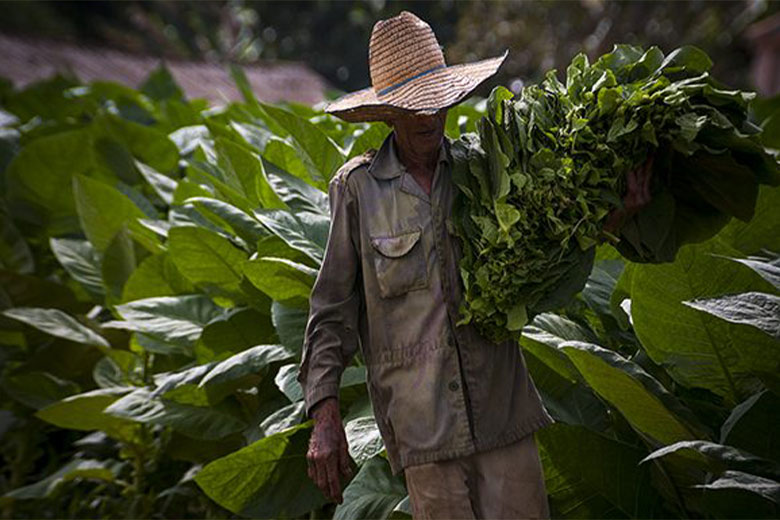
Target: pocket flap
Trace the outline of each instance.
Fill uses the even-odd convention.
[[[412,232],[390,237],[371,237],[371,243],[373,247],[383,255],[388,257],[395,258],[403,256],[410,251],[420,238],[421,234],[421,230],[416,230]]]

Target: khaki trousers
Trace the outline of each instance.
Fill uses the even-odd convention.
[[[414,520],[439,519],[550,519],[550,513],[542,466],[534,434],[532,433],[509,445],[455,459],[410,466],[404,469]]]

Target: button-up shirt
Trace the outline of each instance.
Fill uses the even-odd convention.
[[[324,259],[312,291],[299,380],[303,386],[307,413],[321,399],[338,396],[340,376],[356,352],[361,351],[367,370],[367,384],[377,423],[393,472],[397,474],[406,466],[457,457],[509,444],[555,421],[542,404],[541,398],[528,372],[521,348],[513,340],[497,344],[481,337],[472,325],[458,325],[462,286],[458,262],[463,252],[452,230],[450,216],[456,189],[451,178],[450,142],[446,139],[441,148],[429,196],[399,160],[394,134],[390,133],[378,151],[348,161],[329,183],[331,226]]]

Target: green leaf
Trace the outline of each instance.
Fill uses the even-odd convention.
[[[637,465],[645,452],[627,443],[618,441],[583,427],[561,423],[552,425],[537,432],[539,450],[544,470],[546,487],[553,509],[566,512],[566,516],[572,518],[604,518],[612,516],[627,518],[647,518],[662,517],[660,509],[661,501],[653,485],[648,467]]]
[[[780,255],[776,254],[774,256],[762,255],[750,256],[746,258],[740,258],[722,257],[740,263],[750,268],[767,281],[772,284],[775,289],[780,290]]]
[[[152,99],[158,101],[171,100],[171,99],[180,101],[184,100],[184,94],[167,67],[163,63],[150,73],[144,82],[140,87],[140,91],[148,96]]]
[[[160,341],[167,342],[183,346],[189,346],[200,337],[203,329],[210,321],[222,314],[222,309],[214,304],[207,296],[198,294],[171,297],[156,297],[137,300],[115,306],[115,310],[125,321],[112,321],[102,324],[106,328],[115,328],[144,333]]]
[[[224,138],[216,137],[215,142],[218,158],[218,162],[227,178],[228,184],[239,191],[251,202],[262,207],[271,209],[278,208],[286,208],[286,206],[272,188],[266,175],[261,158],[245,148]]]
[[[35,416],[60,428],[84,431],[90,431],[99,430],[116,439],[134,443],[138,438],[138,427],[133,422],[110,415],[104,412],[105,408],[123,396],[135,389],[131,387],[116,387],[114,388],[98,389],[70,396],[62,400],[49,405],[37,411]]]
[[[775,442],[775,432],[780,431],[780,417],[776,412],[780,403],[780,396],[768,390],[764,390],[753,395],[735,407],[722,425],[720,439],[721,444],[731,445],[761,457],[776,461],[780,460],[780,443]]]
[[[241,267],[248,256],[245,252],[232,245],[230,241],[206,229],[192,226],[181,226],[170,229],[168,235],[168,246],[172,260],[180,272],[192,283],[209,291],[213,291],[217,294],[229,296],[240,294]]]
[[[294,354],[281,345],[258,345],[237,354],[217,364],[200,381],[199,386],[204,386],[212,384],[219,384],[226,381],[236,379],[250,373],[258,373],[260,369],[271,363],[290,359]]]
[[[251,244],[264,237],[268,236],[267,230],[254,218],[242,210],[226,202],[214,198],[197,196],[187,198],[184,203],[192,203],[198,208],[210,213],[225,223],[227,229],[243,239],[247,243]]]
[[[272,321],[280,341],[283,345],[297,353],[301,353],[303,344],[305,329],[309,313],[305,310],[292,308],[281,304],[278,302],[273,302],[272,307]]]
[[[319,265],[322,261],[328,233],[329,218],[313,213],[302,212],[295,214],[281,210],[254,211],[255,217],[274,234],[280,238],[291,247],[300,251],[305,254]]]
[[[321,493],[306,476],[307,469],[306,454],[311,423],[306,423],[258,440],[246,447],[206,465],[195,475],[195,481],[208,496],[223,507],[241,516],[257,518],[296,518],[323,505],[325,500]],[[244,485],[236,486],[235,481],[240,481]]]
[[[196,358],[200,362],[212,361],[218,358],[222,359],[225,355],[238,353],[256,345],[263,344],[276,343],[278,339],[270,317],[270,312],[266,314],[251,308],[236,308],[230,310],[222,316],[214,319],[204,328],[201,336],[195,347]]]
[[[240,431],[247,426],[244,421],[214,406],[206,407],[188,405],[165,399],[154,398],[151,391],[147,388],[139,388],[117,400],[105,409],[106,414],[122,419],[147,424],[153,424],[171,427],[175,430],[195,438],[207,440],[216,440]]]
[[[343,493],[344,502],[337,506],[333,516],[333,520],[343,520],[359,518],[388,518],[396,506],[407,496],[406,487],[400,479],[392,475],[389,465],[383,457],[373,457],[365,463],[355,477],[346,488]]]
[[[296,151],[304,162],[312,179],[321,186],[325,185],[345,161],[346,157],[332,140],[314,125],[307,120],[290,112],[271,105],[261,104],[263,110],[288,132],[296,148]]]
[[[194,292],[194,287],[180,272],[170,257],[168,251],[147,256],[130,275],[124,286],[121,299],[121,303],[158,296],[172,296]]]
[[[756,290],[772,291],[772,287],[751,271],[734,269],[729,263],[711,254],[738,256],[737,252],[717,238],[700,245],[689,245],[681,248],[674,263],[654,265],[632,265],[630,281],[631,311],[635,332],[648,354],[655,363],[664,365],[675,380],[684,386],[705,388],[724,397],[733,406],[753,391],[755,380],[753,374],[760,371],[776,370],[780,361],[780,352],[772,338],[750,326],[732,324],[687,306],[682,302]]]
[[[26,274],[32,273],[36,269],[32,252],[25,239],[4,209],[0,211],[0,268]]]
[[[677,402],[675,397],[664,388],[638,365],[623,358],[617,353],[594,345],[578,342],[565,342],[560,347],[575,365],[588,383],[598,394],[619,410],[630,424],[638,431],[660,442],[667,444],[681,440],[694,439],[698,434],[674,412],[679,411],[692,418],[692,414],[684,411],[683,406]]]
[[[345,430],[348,442],[349,450],[350,455],[358,465],[362,465],[370,459],[381,453],[384,449],[384,443],[374,417],[358,417],[346,423]]]
[[[8,191],[7,195],[10,200],[22,200],[32,205],[35,211],[45,214],[49,222],[48,228],[51,236],[79,230],[76,218],[76,207],[74,203],[72,178],[80,174],[95,174],[99,167],[92,146],[92,135],[86,130],[70,130],[36,139],[25,145],[7,167],[6,177]]]
[[[694,487],[705,490],[705,503],[707,511],[713,516],[720,516],[726,518],[771,518],[777,515],[780,498],[780,485],[777,481],[756,476],[748,473],[737,471],[727,471],[712,483],[695,485]]]
[[[292,404],[304,400],[303,390],[297,379],[299,374],[299,366],[296,362],[280,367],[274,379],[277,386],[282,393],[289,399]]]
[[[132,237],[151,251],[155,251],[159,247],[157,237],[153,232],[141,225],[137,220],[147,217],[134,203],[115,188],[104,183],[81,175],[73,176],[73,188],[78,210],[79,218],[83,230],[89,240],[95,248],[102,252],[106,250],[116,234],[126,225],[131,233]]]
[[[61,310],[57,309],[34,308],[28,307],[18,307],[1,311],[3,315],[20,321],[50,335],[85,345],[93,345],[105,348],[110,348],[108,341],[98,334]]]
[[[640,463],[664,457],[674,453],[687,458],[689,464],[717,474],[723,473],[727,470],[733,470],[746,471],[774,479],[780,479],[780,464],[774,461],[761,458],[733,447],[703,440],[677,442],[656,450],[642,459]]]
[[[307,309],[311,290],[317,275],[317,271],[307,266],[281,258],[266,257],[248,261],[244,265],[243,271],[247,278],[258,288],[274,300],[285,305],[301,309]]]
[[[775,339],[780,340],[780,297],[769,294],[757,292],[748,292],[739,294],[722,296],[717,298],[699,299],[682,302],[687,306],[712,315],[731,323],[744,324],[757,328]]]
[[[114,482],[120,471],[121,465],[114,461],[106,461],[90,459],[73,459],[50,475],[39,481],[29,485],[14,489],[4,494],[3,497],[12,498],[17,500],[32,499],[43,499],[52,498],[59,487],[66,482],[75,479],[92,479],[109,483]]]
[[[173,171],[177,166],[179,158],[178,149],[165,133],[156,128],[138,123],[110,114],[103,114],[93,121],[91,130],[94,134],[97,141],[111,137],[121,143],[134,157],[158,171],[163,172]]]
[[[79,386],[74,382],[62,379],[43,371],[31,371],[6,375],[2,381],[2,388],[7,394],[20,403],[35,409],[40,409],[74,394],[79,392]]]
[[[127,227],[123,226],[114,237],[105,251],[102,260],[102,274],[105,285],[108,291],[110,302],[117,302],[121,301],[123,289],[125,284],[136,267],[136,256],[132,238],[130,236]]]
[[[173,202],[173,196],[179,182],[168,176],[158,172],[151,167],[139,161],[135,161],[135,165],[146,181],[154,190],[155,192],[166,204],[171,205]]]

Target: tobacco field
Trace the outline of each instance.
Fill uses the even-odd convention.
[[[390,129],[382,124],[348,124],[311,107],[295,104],[269,105],[256,100],[240,68],[231,70],[245,100],[217,107],[184,96],[165,68],[160,68],[138,90],[106,82],[83,83],[61,75],[18,91],[0,81],[0,345],[0,457],[0,513],[6,518],[411,518],[404,481],[390,472],[365,388],[365,369],[358,356],[343,375],[340,398],[351,456],[360,469],[346,486],[343,505],[329,504],[307,476],[305,456],[311,424],[304,416],[302,391],[296,380],[310,292],[326,246],[329,224],[328,181],[345,160],[379,145]],[[756,211],[749,222],[732,219],[714,238],[681,247],[673,262],[649,264],[627,262],[611,245],[599,245],[586,287],[564,307],[534,316],[518,342],[546,406],[558,422],[537,433],[553,518],[778,518],[780,482],[780,187],[759,188]],[[766,148],[780,149],[780,99],[755,99],[750,109],[754,123],[763,127]],[[451,139],[473,130],[486,109],[486,100],[474,98],[450,110],[446,130]]]

